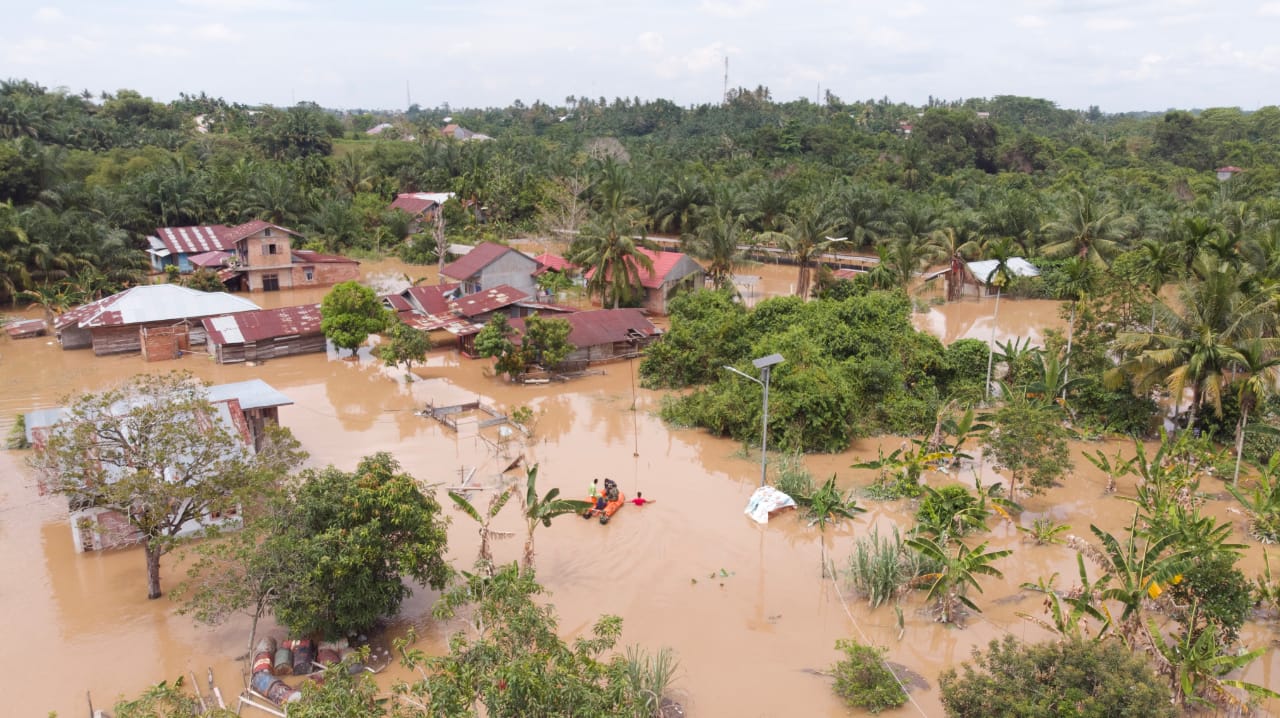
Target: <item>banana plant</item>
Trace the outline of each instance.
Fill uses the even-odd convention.
[[[977,576],[989,576],[1002,577],[1003,573],[991,565],[994,561],[1011,554],[1011,550],[986,551],[987,542],[972,549],[957,541],[954,555],[948,553],[945,546],[928,537],[918,537],[906,540],[905,544],[941,565],[937,572],[923,575],[917,580],[930,582],[926,600],[934,602],[935,614],[939,622],[952,623],[959,618],[961,605],[981,614],[981,610],[966,594],[969,587],[983,592]]]
[[[1243,691],[1249,699],[1280,698],[1280,694],[1266,687],[1236,679],[1225,679],[1227,675],[1243,669],[1267,652],[1266,648],[1238,652],[1228,651],[1219,642],[1218,632],[1213,630],[1185,631],[1173,641],[1165,638],[1153,620],[1148,619],[1147,623],[1155,651],[1160,672],[1169,677],[1173,699],[1185,708],[1194,706],[1248,711],[1249,703],[1228,689]],[[1194,624],[1198,606],[1192,605],[1190,622]]]
[[[487,577],[494,576],[494,564],[491,549],[491,540],[510,538],[514,536],[513,532],[490,530],[489,525],[514,494],[514,487],[509,487],[493,495],[483,516],[463,494],[450,490],[448,495],[460,509],[479,524],[480,545],[477,566]]]
[[[538,499],[536,483],[539,466],[536,464],[526,470],[526,493],[524,499],[524,515],[527,525],[527,537],[524,549],[524,566],[526,570],[532,567],[534,555],[534,532],[538,524],[549,527],[553,518],[567,514],[577,514],[591,507],[590,503],[582,500],[562,499],[558,498],[560,492],[558,488],[551,488],[542,499]]]
[[[822,486],[803,502],[806,508],[810,526],[818,526],[820,533],[820,554],[823,578],[827,577],[827,562],[825,544],[825,529],[830,524],[837,524],[847,519],[852,519],[866,510],[858,506],[851,492],[843,491],[836,486],[836,476],[834,472]]]
[[[1092,619],[1099,627],[1090,640],[1099,641],[1111,627],[1110,615],[1095,602],[1100,588],[1109,578],[1106,574],[1096,582],[1089,581],[1083,555],[1076,553],[1080,585],[1064,595],[1053,586],[1059,574],[1055,573],[1047,580],[1042,577],[1035,583],[1022,583],[1022,589],[1042,592],[1045,596],[1043,607],[1050,620],[1020,612],[1016,615],[1067,638],[1080,639],[1087,638],[1086,619]]]

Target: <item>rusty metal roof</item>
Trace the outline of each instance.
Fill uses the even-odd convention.
[[[222,345],[247,343],[283,337],[321,334],[321,316],[319,304],[302,305],[240,313],[226,316],[207,318],[202,320],[211,342]]]
[[[508,285],[500,285],[497,287],[464,296],[448,302],[448,307],[450,311],[457,315],[470,318],[485,314],[529,298],[529,294]]]
[[[409,287],[398,296],[412,305],[408,308],[415,306],[421,311],[427,314],[441,314],[449,312],[449,301],[452,295],[462,286],[458,283],[445,283],[437,285],[421,285]]]
[[[115,326],[163,321],[175,321],[257,310],[261,308],[249,300],[223,292],[204,292],[172,284],[138,286],[68,311],[55,319],[55,328],[60,329],[73,325],[83,328]]]
[[[641,309],[633,308],[624,309],[602,309],[558,315],[554,318],[568,321],[572,329],[567,340],[577,347],[586,347],[650,337],[658,333],[657,329],[649,320]],[[525,328],[525,319],[513,319],[510,325],[522,334]]]
[[[404,193],[398,194],[395,200],[390,205],[389,209],[399,209],[416,216],[433,207],[441,205],[455,194],[446,192],[440,193],[416,192],[418,193]]]
[[[310,250],[292,250],[293,260],[294,264],[342,263],[353,264],[360,264],[357,260],[338,255],[324,254]]]
[[[211,225],[207,226],[171,227],[157,228],[157,237],[171,253],[188,254],[198,254],[229,249],[233,247],[235,240],[227,241],[223,235],[230,229],[223,225]]]

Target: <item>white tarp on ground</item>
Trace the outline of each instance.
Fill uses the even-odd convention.
[[[767,523],[771,514],[782,509],[796,507],[796,502],[788,495],[770,486],[764,486],[759,488],[752,494],[744,512],[758,523],[763,524]]]

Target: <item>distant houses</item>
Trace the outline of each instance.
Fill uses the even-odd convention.
[[[396,198],[390,204],[388,209],[402,211],[414,218],[410,226],[410,233],[416,232],[434,221],[443,204],[456,195],[450,192],[416,192],[397,194]]]
[[[359,262],[343,257],[292,248],[293,239],[303,239],[297,231],[259,220],[232,227],[220,225],[158,228],[154,236],[148,237],[152,266],[155,271],[163,271],[172,266],[185,273],[204,268],[218,271],[219,278],[231,288],[244,291],[270,291],[301,286],[325,286],[359,278]]]
[[[207,317],[259,310],[258,306],[249,300],[223,292],[203,292],[172,284],[138,286],[73,309],[55,317],[54,326],[63,349],[92,348],[95,354],[100,355],[142,351],[144,337],[149,330],[163,330],[182,329],[191,345],[204,344],[205,332],[200,320]]]
[[[998,288],[989,282],[998,264],[997,260],[965,261],[957,259],[952,262],[952,268],[947,272],[947,298],[952,301],[965,297],[974,297],[995,296]],[[1012,257],[1007,260],[1008,273],[1014,277],[1034,277],[1040,274],[1039,269],[1022,257]]]

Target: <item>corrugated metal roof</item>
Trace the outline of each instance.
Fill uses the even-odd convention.
[[[560,256],[548,253],[544,253],[533,258],[545,270],[552,270],[561,272],[578,269],[578,266],[565,258]]]
[[[163,227],[157,229],[157,237],[170,252],[181,254],[196,254],[232,248],[234,240],[228,242],[224,237],[227,227],[223,225],[207,225],[209,226]]]
[[[236,399],[244,410],[292,405],[294,401],[261,379],[251,379],[244,381],[211,386],[208,389],[208,397],[211,402],[217,402]]]
[[[427,314],[441,314],[449,312],[449,300],[454,298],[461,285],[457,283],[447,283],[438,285],[420,285],[411,287],[402,292],[400,297],[410,302],[423,312]]]
[[[356,260],[338,255],[324,254],[309,250],[292,250],[293,260],[295,264],[299,263],[304,264],[335,263],[358,264],[360,263]]]
[[[204,292],[172,284],[138,286],[68,311],[55,319],[55,327],[59,329],[73,325],[83,328],[113,326],[152,322],[199,318],[261,309],[249,300],[223,292]]]
[[[966,263],[969,272],[980,282],[985,285],[998,265],[998,260],[980,260]],[[1039,276],[1040,272],[1036,267],[1026,260],[1020,257],[1011,257],[1006,261],[1010,274],[1020,277],[1032,277]]]
[[[508,285],[501,285],[493,288],[461,297],[448,303],[449,310],[458,315],[469,318],[485,314],[510,305],[530,297],[527,293]]]
[[[686,255],[678,252],[655,251],[643,248],[637,248],[637,251],[648,257],[653,265],[652,272],[641,266],[637,266],[638,273],[643,287],[650,289],[660,288],[667,277]],[[594,276],[596,270],[592,268],[586,275],[588,279]],[[631,264],[630,259],[627,264]]]
[[[455,196],[454,193],[437,193],[419,192],[417,193],[404,193],[398,194],[395,200],[390,205],[390,209],[400,209],[412,215],[418,215],[434,206],[441,205],[449,199]]]
[[[624,309],[601,309],[554,316],[554,318],[566,320],[572,326],[568,341],[577,347],[587,347],[630,340],[636,336],[648,337],[657,333],[657,329],[644,314],[642,310],[635,308]],[[525,331],[525,319],[516,319],[511,321],[511,326],[521,333]]]
[[[254,220],[229,228],[223,228],[219,235],[227,245],[221,248],[228,249],[241,239],[268,228],[277,230],[290,235],[301,237],[299,232],[261,220]]]
[[[231,253],[221,250],[212,251],[190,256],[189,261],[194,265],[207,268],[225,268],[229,259],[234,256]]]
[[[222,345],[246,343],[281,337],[319,334],[321,330],[320,304],[310,304],[247,312],[202,319],[211,342]]]
[[[459,280],[466,280],[477,274],[490,264],[508,253],[513,253],[523,258],[531,263],[530,273],[537,267],[532,258],[506,246],[490,242],[484,242],[476,246],[465,256],[443,267],[440,275]]]

